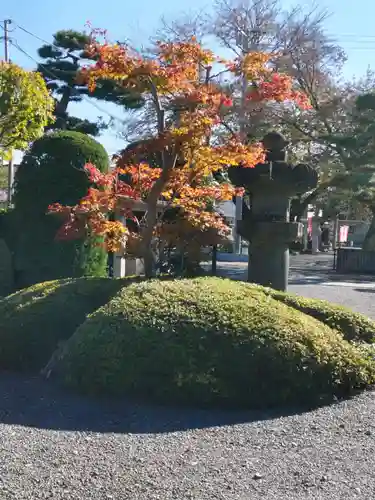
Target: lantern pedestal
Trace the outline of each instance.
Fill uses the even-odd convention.
[[[263,144],[266,150],[266,162],[255,166],[254,168],[232,167],[228,171],[230,179],[235,186],[244,188],[250,199],[250,206],[243,205],[242,220],[237,221],[237,231],[243,238],[249,242],[249,256],[248,281],[283,291],[287,290],[289,270],[289,245],[294,241],[303,237],[303,224],[296,222],[290,222],[290,201],[292,197],[303,193],[317,186],[318,178],[316,170],[304,164],[292,165],[285,161],[286,155],[284,149],[287,143],[279,133],[269,133],[263,140]]]

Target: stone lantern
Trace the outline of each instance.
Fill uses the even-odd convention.
[[[253,169],[240,166],[231,167],[228,172],[231,182],[237,187],[243,187],[250,200],[250,206],[243,201],[242,219],[237,221],[237,231],[243,238],[249,242],[249,254],[248,281],[283,291],[287,290],[289,270],[289,247],[290,243],[301,237],[303,227],[301,223],[290,221],[290,201],[293,196],[300,195],[307,191],[316,187],[318,180],[318,176],[316,170],[308,165],[302,164],[293,165],[287,162],[285,149],[288,143],[280,133],[271,132],[264,137],[262,143],[266,152],[265,163],[257,164]]]

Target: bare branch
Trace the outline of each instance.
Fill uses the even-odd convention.
[[[150,40],[161,40],[169,42],[174,42],[184,40],[188,40],[194,37],[199,41],[202,41],[207,34],[208,30],[207,23],[207,16],[203,10],[199,10],[198,12],[191,12],[182,14],[177,20],[168,20],[164,17],[162,17],[160,22],[161,26],[156,32],[155,36]]]

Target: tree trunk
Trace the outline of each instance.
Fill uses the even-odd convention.
[[[142,253],[144,260],[145,274],[146,278],[151,278],[155,276],[155,259],[152,250],[152,241],[158,217],[158,201],[159,201],[164,188],[168,181],[171,172],[176,165],[177,155],[175,154],[168,156],[163,152],[163,168],[159,178],[155,182],[150,192],[146,201],[147,207],[147,211],[145,217],[145,224],[141,232],[142,240]]]
[[[157,202],[148,203],[146,216],[145,217],[145,225],[142,231],[142,254],[144,261],[144,268],[145,276],[147,279],[151,278],[155,276],[155,260],[154,255],[152,249],[152,240],[157,219]]]
[[[370,226],[364,240],[363,245],[363,250],[370,251],[375,251],[375,207],[371,208],[372,216],[372,218]]]
[[[66,113],[67,112],[67,108],[69,104],[72,93],[72,89],[69,87],[65,87],[61,98],[60,101],[57,102],[55,111],[57,115],[61,114],[62,115]]]
[[[318,187],[313,192],[308,195],[302,202],[300,198],[298,199],[293,199],[291,202],[291,211],[290,216],[291,220],[300,221],[303,217],[309,205],[313,203],[319,194]]]
[[[155,274],[154,256],[151,247],[144,247],[143,255],[144,265],[144,270],[146,279],[154,278]]]

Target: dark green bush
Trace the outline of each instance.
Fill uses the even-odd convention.
[[[305,298],[265,288],[265,292],[269,294],[274,299],[280,301],[289,306],[308,315],[337,330],[341,333],[346,340],[369,343],[375,343],[375,322],[363,315],[354,312],[347,308],[322,300]]]
[[[69,338],[80,324],[85,321],[87,315],[93,312],[102,305],[107,303],[110,298],[124,286],[124,280],[112,280],[108,278],[80,278],[42,283],[16,293],[0,300],[0,369],[12,370],[29,372],[39,370],[45,365],[60,342]]]
[[[9,209],[0,209],[0,298],[8,295],[14,291],[14,274],[12,245],[13,245],[15,234],[13,220],[13,210]]]
[[[20,165],[16,171],[13,202],[17,211],[21,211],[27,216],[37,213],[43,215],[46,211],[49,204],[57,202],[68,205],[74,204],[87,193],[89,182],[86,174],[83,170],[83,166],[88,162],[94,163],[100,171],[107,172],[109,168],[109,158],[103,146],[88,135],[72,131],[58,131],[45,135],[34,142],[30,149],[24,156]]]
[[[70,131],[58,131],[46,135],[34,142],[31,148],[24,156],[15,176],[14,209],[14,224],[17,229],[17,236],[14,245],[15,266],[16,274],[15,278],[18,289],[43,281],[68,277],[91,276],[106,276],[107,256],[105,249],[97,245],[98,240],[90,239],[66,242],[56,241],[55,238],[62,221],[57,217],[46,214],[49,205],[56,202],[66,205],[74,205],[86,194],[90,183],[82,167],[88,162],[93,162],[103,173],[109,170],[109,157],[102,145],[87,135]]]
[[[2,239],[6,242],[9,247],[11,247],[15,236],[15,232],[16,232],[14,227],[15,223],[14,218],[14,209],[0,209],[0,239]]]
[[[4,239],[0,239],[0,297],[4,297],[13,291],[13,287],[14,285],[13,281],[13,277],[12,256],[8,247]]]
[[[149,281],[133,284],[122,290],[107,304],[88,317],[66,344],[64,353],[55,369],[55,373],[69,386],[90,394],[105,394],[130,395],[160,402],[232,407],[255,408],[292,404],[318,403],[336,396],[345,396],[374,382],[375,369],[371,361],[330,327],[266,295],[262,289],[242,283],[214,278],[200,278],[191,280]]]

